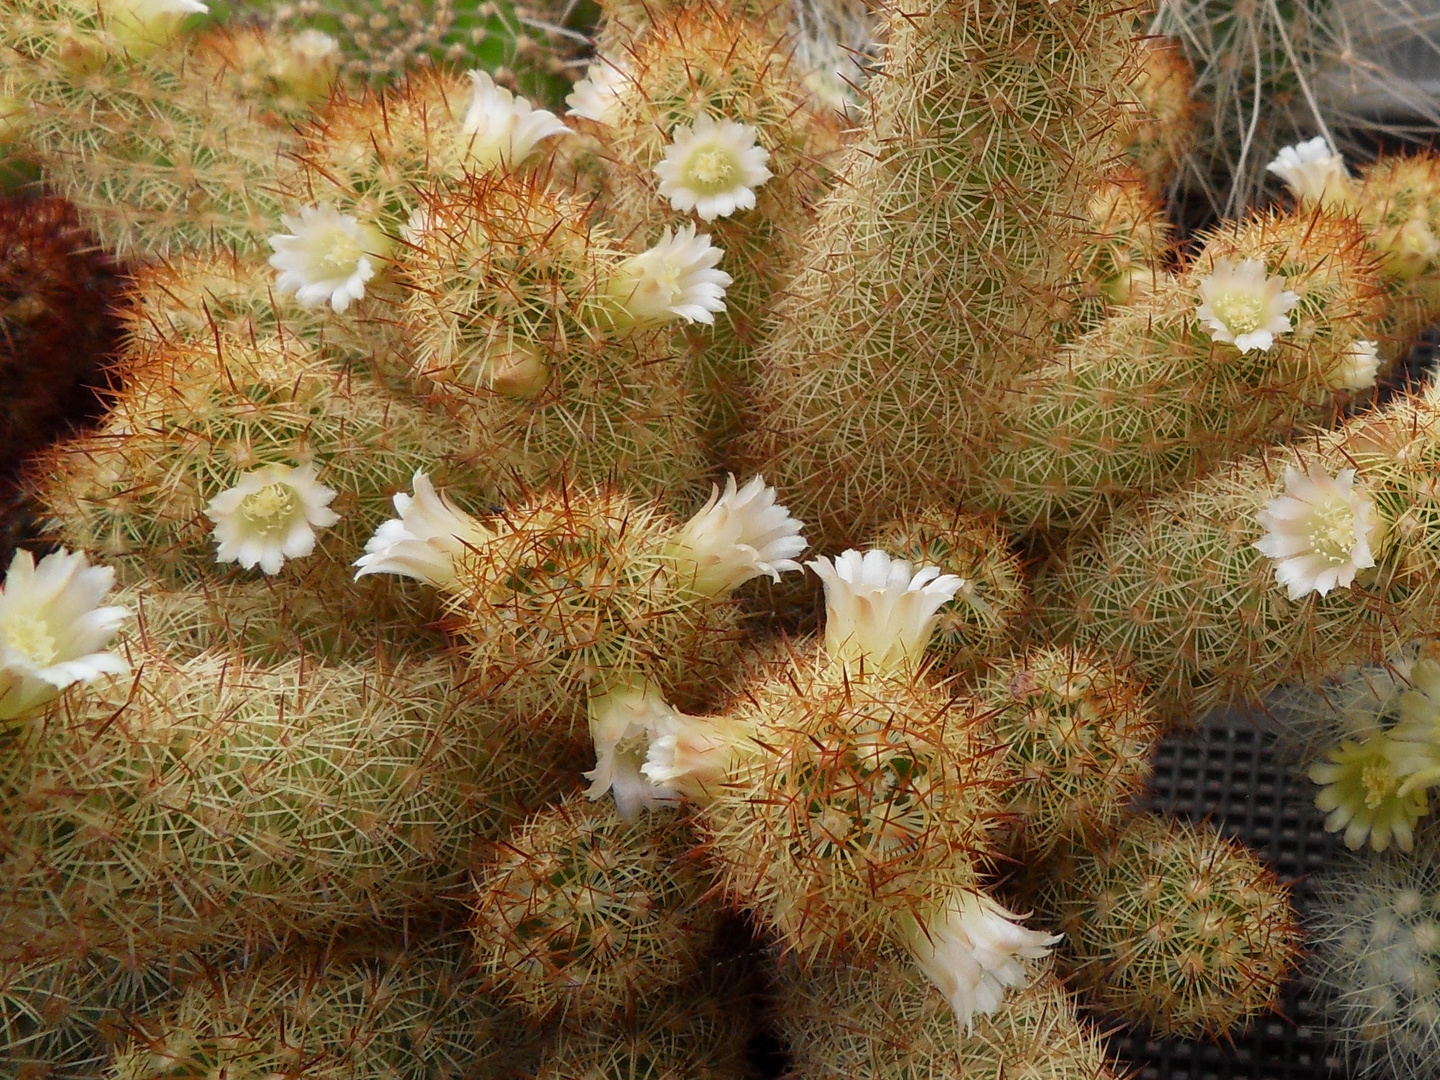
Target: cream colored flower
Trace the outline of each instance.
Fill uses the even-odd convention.
[[[281,293],[294,293],[298,302],[308,309],[329,302],[334,311],[342,312],[365,294],[366,284],[377,274],[390,247],[390,241],[379,230],[361,223],[353,216],[340,214],[332,205],[302,208],[298,216],[283,216],[282,223],[291,233],[272,236],[269,241],[275,252],[269,260],[270,265],[281,272],[276,284]]]
[[[1302,143],[1282,148],[1266,169],[1282,179],[1301,202],[1320,202],[1344,197],[1349,191],[1349,178],[1341,155],[1334,153],[1322,135]]]
[[[911,563],[894,559],[878,549],[863,553],[852,549],[831,560],[821,557],[806,564],[824,583],[826,603],[825,649],[830,659],[849,666],[863,662],[870,671],[890,671],[920,663],[940,609],[965,583],[956,575],[943,575],[933,566],[912,572]]]
[[[641,325],[661,323],[675,319],[712,324],[716,313],[724,310],[725,291],[733,281],[731,275],[715,268],[724,252],[712,246],[708,235],[696,235],[694,225],[688,225],[672,233],[668,227],[654,246],[621,262],[608,286],[606,294],[617,322]]]
[[[734,476],[729,475],[723,493],[715,486],[709,500],[666,546],[666,554],[678,563],[677,573],[681,580],[696,592],[708,596],[724,596],[755,576],[766,575],[777,582],[782,572],[802,569],[794,559],[807,545],[801,533],[803,525],[776,502],[776,492],[758,475],[738,489]]]
[[[1297,600],[1313,591],[1325,596],[1335,587],[1352,585],[1358,570],[1375,566],[1373,550],[1381,538],[1381,529],[1374,503],[1355,482],[1355,469],[1343,470],[1333,478],[1322,471],[1308,473],[1288,466],[1285,475],[1286,493],[1270,500],[1256,518],[1268,533],[1252,546],[1276,561],[1276,582],[1287,587],[1290,599]]]
[[[606,59],[589,64],[584,78],[575,83],[566,100],[568,107],[567,115],[581,117],[607,126],[613,124],[617,115],[620,94],[629,79],[628,70],[622,65]]]
[[[652,784],[697,802],[705,802],[714,796],[738,757],[753,747],[753,726],[723,717],[701,717],[691,716],[672,710],[654,720],[645,759],[639,770]]]
[[[213,534],[217,543],[216,562],[236,562],[245,569],[259,568],[266,574],[278,573],[287,559],[308,556],[314,549],[317,529],[328,528],[340,519],[329,507],[337,492],[318,483],[316,466],[308,463],[299,467],[273,463],[243,474],[236,485],[211,499],[205,512],[214,524]]]
[[[1381,361],[1378,350],[1378,344],[1372,340],[1357,340],[1347,347],[1331,374],[1330,384],[1337,389],[1358,390],[1375,386]]]
[[[756,206],[755,189],[773,176],[767,165],[769,153],[757,143],[758,133],[754,128],[727,120],[717,121],[703,114],[692,128],[677,128],[672,134],[672,141],[654,170],[660,181],[658,191],[679,212],[693,211],[706,222]]]
[[[1428,810],[1428,800],[1424,788],[1401,789],[1405,779],[1392,760],[1396,749],[1389,734],[1377,731],[1359,743],[1348,739],[1326,754],[1326,759],[1310,767],[1309,778],[1322,788],[1315,798],[1315,806],[1327,814],[1325,829],[1331,832],[1344,831],[1344,843],[1354,851],[1368,841],[1376,852],[1385,850],[1392,840],[1402,852],[1412,850],[1414,825]]]
[[[1276,334],[1288,333],[1292,328],[1288,312],[1299,302],[1299,294],[1285,290],[1286,278],[1276,275],[1267,277],[1263,261],[1249,258],[1238,264],[1224,257],[1215,260],[1213,272],[1199,282],[1201,300],[1196,315],[1214,340],[1232,344],[1243,354],[1255,348],[1264,351],[1271,348]]]
[[[56,697],[70,685],[92,681],[104,675],[123,675],[130,669],[123,657],[102,650],[111,642],[123,620],[131,614],[124,606],[98,606],[113,585],[114,569],[90,566],[84,553],[61,551],[45,556],[37,565],[31,552],[21,549],[15,553],[0,591],[0,719],[9,720],[30,712]]]
[[[272,68],[275,78],[289,93],[306,100],[324,97],[328,94],[336,79],[343,58],[339,41],[333,36],[317,29],[309,28],[280,43],[272,62]]]
[[[1030,979],[1022,960],[1043,959],[1062,936],[1027,930],[1017,922],[1022,918],[981,893],[958,890],[938,916],[923,923],[908,935],[907,945],[924,973],[941,990],[960,1022],[969,1030],[976,1014],[991,1014],[998,1009],[1007,990],[1023,988]]]
[[[460,585],[457,566],[467,555],[483,548],[493,537],[493,533],[437,492],[427,474],[416,472],[412,481],[414,496],[396,492],[392,501],[398,516],[381,524],[366,545],[364,554],[356,563],[356,578],[377,573],[394,574],[425,582],[442,591],[459,592]]]
[[[1388,733],[1390,741],[1386,747],[1387,758],[1401,782],[1397,794],[1403,796],[1440,782],[1440,664],[1434,656],[1435,649],[1432,642],[1421,650],[1427,654],[1416,660],[1405,674],[1406,688],[1398,693],[1398,720]]]
[[[100,6],[107,28],[121,46],[135,58],[144,58],[175,39],[189,15],[208,13],[208,5],[200,0],[105,0]]]
[[[668,785],[655,783],[642,771],[652,738],[661,722],[676,714],[659,693],[643,681],[632,684],[624,684],[591,699],[588,705],[589,726],[596,753],[596,767],[582,775],[591,782],[585,793],[590,799],[599,799],[609,792],[614,797],[618,813],[627,821],[635,821],[641,810],[677,801],[680,793]]]
[[[495,84],[493,78],[484,71],[474,70],[469,73],[472,80],[473,96],[461,129],[463,134],[470,136],[468,148],[468,164],[479,171],[498,165],[513,170],[531,154],[540,141],[553,136],[572,133],[555,115],[547,110],[533,108],[528,101]]]

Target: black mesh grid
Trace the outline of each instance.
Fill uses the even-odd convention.
[[[1321,829],[1322,817],[1313,806],[1314,788],[1306,778],[1294,776],[1273,751],[1273,736],[1247,716],[1217,712],[1192,732],[1168,738],[1157,752],[1150,804],[1155,810],[1195,820],[1208,819],[1221,830],[1245,842],[1294,888],[1295,902],[1303,914],[1309,894],[1307,876],[1323,866],[1338,844]],[[1293,981],[1286,987],[1281,1015],[1264,1018],[1226,1044],[1147,1039],[1144,1035],[1121,1031],[1111,1038],[1112,1051],[1143,1080],[1342,1080],[1344,1074],[1316,1026],[1317,1005],[1303,987]]]

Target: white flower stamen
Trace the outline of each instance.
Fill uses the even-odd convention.
[[[654,170],[660,181],[658,191],[679,212],[693,211],[706,222],[756,206],[755,189],[773,176],[767,165],[769,152],[757,143],[758,133],[755,128],[728,120],[718,121],[703,114],[692,128],[677,128],[672,134],[672,142]]]
[[[352,302],[364,296],[367,283],[377,274],[391,243],[379,230],[361,223],[353,216],[340,214],[332,205],[302,208],[298,216],[283,216],[282,223],[291,233],[272,236],[269,241],[275,252],[269,260],[270,265],[281,272],[276,286],[281,293],[293,293],[303,307],[315,307],[328,302],[336,313],[345,311]]]
[[[61,551],[44,557],[37,565],[31,552],[21,549],[15,553],[0,591],[0,720],[13,719],[34,710],[59,696],[66,687],[108,675],[123,675],[130,669],[124,658],[104,650],[130,613],[124,606],[98,606],[113,585],[114,569],[90,566],[84,554]]]
[[[970,1030],[975,1014],[989,1014],[998,1009],[1007,990],[1023,988],[1030,980],[1022,960],[1044,958],[1061,936],[1027,930],[1017,922],[1021,917],[978,892],[961,891],[954,894],[942,912],[912,932],[907,943],[920,968],[943,993],[961,1024]]]
[[[1342,156],[1333,152],[1324,136],[1318,136],[1302,143],[1282,148],[1274,160],[1267,165],[1267,170],[1281,178],[1301,202],[1323,202],[1327,199],[1343,198],[1349,192],[1349,179]]]
[[[717,485],[706,504],[667,545],[667,554],[679,563],[678,574],[696,593],[708,596],[724,596],[755,576],[766,575],[777,582],[782,572],[802,569],[794,557],[804,551],[807,543],[801,533],[803,525],[776,502],[776,489],[766,486],[762,476],[754,477],[739,489],[733,475],[729,475],[722,495]]]
[[[473,89],[472,99],[461,129],[463,134],[469,136],[468,155],[470,167],[481,170],[497,165],[514,170],[533,152],[538,143],[547,138],[572,132],[552,112],[532,107],[528,101],[497,85],[488,73],[473,69],[470,73]]]
[[[258,566],[266,574],[278,574],[286,559],[307,556],[315,549],[316,531],[334,525],[340,517],[328,507],[337,492],[316,482],[317,469],[312,463],[297,467],[273,463],[242,475],[238,484],[213,498],[204,511],[214,524],[214,537],[217,542],[216,562],[236,562],[247,570]]]
[[[1215,341],[1233,344],[1243,354],[1255,349],[1265,351],[1271,348],[1276,334],[1287,333],[1293,328],[1288,313],[1299,301],[1299,294],[1285,289],[1286,279],[1278,275],[1267,277],[1263,263],[1257,259],[1248,259],[1238,264],[1224,257],[1215,259],[1213,272],[1199,281],[1201,299],[1196,315]]]
[[[1374,503],[1355,482],[1355,469],[1344,470],[1332,478],[1322,471],[1308,473],[1288,466],[1285,475],[1286,493],[1269,501],[1257,520],[1268,533],[1252,546],[1276,561],[1276,581],[1287,587],[1290,599],[1297,600],[1313,591],[1325,596],[1335,587],[1352,585],[1358,570],[1376,566],[1373,550],[1380,538],[1381,530]]]
[[[713,325],[715,313],[725,310],[725,291],[733,281],[731,275],[715,268],[724,253],[713,246],[708,235],[696,235],[694,225],[688,225],[672,233],[668,227],[653,247],[620,263],[606,291],[613,318],[619,324],[646,325],[681,319]]]
[[[396,492],[392,501],[398,517],[381,524],[366,545],[364,555],[356,561],[356,578],[378,573],[394,574],[425,582],[441,591],[454,592],[460,589],[460,563],[470,554],[484,547],[494,536],[477,519],[457,508],[436,490],[426,473],[416,472],[412,481],[414,496]]]
[[[806,564],[824,583],[826,603],[825,649],[830,659],[848,667],[863,662],[870,671],[890,671],[919,664],[941,608],[966,583],[956,575],[942,575],[937,567],[929,566],[913,572],[910,562],[895,560],[879,549],[863,553],[852,549],[841,554],[833,562],[823,557]]]

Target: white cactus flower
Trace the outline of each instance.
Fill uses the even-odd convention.
[[[1342,156],[1334,153],[1323,136],[1318,136],[1299,144],[1282,148],[1274,160],[1267,165],[1267,171],[1279,176],[1302,202],[1321,202],[1326,195],[1332,198],[1343,195],[1348,191],[1349,179]]]
[[[825,648],[830,659],[849,666],[863,661],[868,670],[888,671],[919,664],[940,610],[966,582],[956,575],[943,575],[933,565],[913,572],[910,562],[895,559],[879,549],[863,553],[852,549],[831,560],[822,557],[805,564],[823,580],[826,602]]]
[[[778,582],[781,572],[801,570],[794,557],[804,551],[807,543],[801,533],[804,524],[792,517],[784,506],[776,505],[776,491],[758,475],[738,489],[734,475],[728,475],[723,495],[717,485],[705,506],[684,525],[667,546],[667,554],[679,563],[678,576],[697,593],[711,597],[727,594],[754,577],[765,575]]]
[[[941,991],[968,1032],[976,1014],[989,1014],[998,1009],[1007,990],[1023,988],[1030,980],[1022,960],[1044,958],[1061,936],[1028,930],[1018,924],[1021,917],[980,893],[958,890],[938,916],[921,924],[909,934],[907,945],[922,971]]]
[[[755,128],[728,120],[718,121],[703,114],[691,128],[677,128],[672,134],[672,141],[654,170],[660,181],[658,191],[679,212],[693,211],[706,222],[756,206],[755,189],[773,176],[767,165],[769,152],[757,143],[758,134]]]
[[[361,223],[353,216],[340,214],[331,204],[302,208],[298,216],[284,215],[281,222],[291,232],[270,237],[269,243],[275,251],[268,263],[280,272],[276,287],[283,293],[293,293],[303,307],[316,307],[328,302],[335,312],[344,312],[352,302],[364,296],[367,282],[376,276],[390,247],[390,240],[376,228]]]
[[[398,517],[381,524],[366,545],[364,555],[356,561],[356,578],[377,573],[395,574],[424,582],[442,591],[454,592],[459,590],[457,562],[486,545],[494,536],[478,520],[458,508],[436,491],[430,478],[422,472],[416,472],[412,481],[414,495],[396,492],[392,501]]]
[[[528,157],[543,139],[572,132],[555,115],[547,110],[533,108],[528,101],[495,84],[493,78],[485,71],[471,70],[473,96],[461,128],[462,134],[469,136],[468,161],[472,168],[485,169],[498,165],[513,170]]]
[[[620,93],[629,79],[629,72],[623,65],[607,60],[590,63],[584,77],[575,83],[570,94],[566,97],[567,115],[580,117],[608,126],[615,122]]]
[[[130,610],[119,606],[99,606],[115,582],[113,568],[90,566],[84,553],[62,550],[44,557],[37,564],[31,552],[21,549],[14,554],[0,592],[0,720],[13,719],[32,711],[59,696],[65,688],[107,675],[126,675],[130,666],[120,655],[102,650],[111,642]]]
[[[676,319],[713,324],[715,313],[723,311],[725,292],[733,280],[730,274],[715,268],[724,253],[712,245],[708,235],[696,235],[694,225],[688,225],[672,233],[668,227],[654,246],[620,264],[605,293],[619,322],[639,325],[656,324]]]
[[[1377,342],[1370,340],[1355,340],[1341,355],[1336,366],[1330,376],[1330,383],[1335,389],[1350,390],[1366,389],[1375,386],[1381,362]]]
[[[645,760],[639,770],[651,784],[697,802],[707,801],[717,791],[738,755],[751,745],[752,725],[723,717],[696,717],[672,709],[654,721]]]
[[[1299,294],[1286,290],[1286,279],[1279,275],[1267,276],[1263,262],[1257,259],[1247,259],[1238,264],[1224,257],[1215,259],[1213,272],[1199,281],[1201,299],[1196,315],[1214,340],[1232,344],[1243,354],[1255,348],[1265,352],[1272,347],[1275,335],[1290,332],[1292,326],[1288,313],[1299,301]]]
[[[676,713],[653,688],[643,684],[626,684],[592,698],[588,705],[589,726],[596,753],[596,767],[582,774],[591,782],[585,793],[590,799],[599,799],[608,793],[613,795],[618,812],[626,821],[635,821],[641,810],[678,801],[680,793],[668,785],[654,783],[643,771],[651,739],[661,722]]]
[[[209,13],[208,5],[200,0],[104,0],[100,7],[106,21],[107,28],[124,49],[138,59],[149,55],[175,38],[190,15]]]
[[[340,519],[329,507],[337,492],[318,483],[316,466],[308,463],[299,467],[273,463],[243,474],[236,485],[211,499],[205,512],[214,524],[213,535],[218,545],[216,556],[217,563],[236,562],[245,569],[259,568],[266,574],[278,574],[286,559],[307,556],[314,550],[317,529],[329,527]]]
[[[1276,582],[1287,587],[1290,599],[1297,600],[1313,591],[1325,596],[1335,587],[1352,585],[1358,570],[1376,566],[1373,550],[1381,538],[1381,527],[1374,503],[1355,482],[1355,469],[1346,469],[1333,478],[1322,471],[1305,472],[1288,466],[1285,473],[1286,493],[1270,500],[1258,516],[1258,522],[1268,533],[1252,546],[1276,561]]]

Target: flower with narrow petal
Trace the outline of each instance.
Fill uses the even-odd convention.
[[[1338,356],[1338,362],[1330,374],[1329,382],[1335,389],[1350,390],[1360,390],[1375,386],[1381,361],[1377,343],[1372,340],[1355,340]]]
[[[773,176],[767,165],[769,153],[758,141],[756,128],[727,120],[717,121],[708,115],[702,115],[691,128],[677,128],[672,134],[672,141],[654,170],[660,181],[658,191],[679,212],[693,211],[706,222],[756,206],[755,189]]]
[[[666,553],[679,564],[677,574],[696,593],[707,596],[724,596],[755,576],[766,575],[777,583],[782,572],[802,569],[794,559],[807,545],[801,533],[803,526],[784,506],[776,505],[776,491],[758,475],[738,489],[734,476],[729,474],[723,494],[717,485],[703,508],[685,524],[667,546]]]
[[[648,683],[622,684],[591,699],[588,705],[589,726],[596,753],[596,767],[582,774],[591,782],[585,793],[590,799],[598,799],[609,793],[613,795],[618,812],[627,821],[635,821],[641,810],[677,801],[680,793],[669,785],[653,783],[643,770],[651,738],[662,721],[676,713]]]
[[[1338,586],[1351,586],[1358,570],[1376,566],[1373,552],[1382,532],[1375,505],[1355,479],[1355,469],[1346,469],[1333,478],[1318,468],[1304,471],[1291,466],[1285,472],[1286,493],[1270,500],[1256,518],[1268,533],[1252,546],[1276,561],[1276,582],[1287,587],[1290,599],[1297,600],[1313,591],[1324,596]]]
[[[1407,668],[1403,663],[1398,666],[1408,686],[1397,695],[1399,719],[1388,733],[1390,741],[1385,748],[1388,760],[1401,780],[1397,795],[1404,796],[1440,782],[1440,664],[1435,657],[1436,649],[1433,641],[1422,648],[1423,655]]]
[[[399,517],[382,523],[366,544],[364,555],[356,561],[356,578],[378,573],[394,574],[425,582],[442,591],[461,592],[459,569],[464,559],[485,546],[494,536],[477,519],[459,509],[437,492],[428,475],[417,471],[412,480],[414,494],[396,493],[392,502]]]
[[[629,79],[629,72],[623,65],[605,60],[590,63],[584,77],[575,83],[570,94],[566,97],[567,115],[581,117],[607,126],[612,124],[616,118],[619,96]]]
[[[340,214],[331,204],[302,208],[298,216],[284,215],[281,222],[291,232],[270,237],[269,242],[275,252],[269,260],[271,266],[280,271],[276,286],[281,293],[294,293],[298,302],[308,309],[328,302],[336,313],[345,311],[352,302],[364,296],[367,282],[377,275],[391,242],[377,229],[361,223],[353,216]]]
[[[645,759],[639,770],[653,785],[697,802],[707,802],[719,788],[737,758],[753,747],[753,725],[724,717],[692,716],[671,709],[653,722]]]
[[[217,563],[236,562],[245,569],[259,567],[265,574],[278,574],[286,559],[308,556],[314,549],[317,531],[337,523],[340,516],[328,508],[337,493],[318,482],[316,465],[309,463],[298,467],[273,463],[243,474],[237,484],[211,499],[205,512],[214,524],[213,535],[218,545],[216,556]]]
[[[1062,936],[1027,930],[1017,922],[1024,917],[1010,911],[981,893],[963,890],[955,893],[938,916],[922,923],[908,935],[907,945],[923,972],[941,991],[968,1032],[976,1014],[991,1014],[998,1009],[1007,990],[1023,988],[1030,979],[1022,960],[1043,959]]]
[[[571,132],[555,115],[547,110],[533,108],[528,101],[497,85],[488,73],[473,69],[470,73],[473,90],[472,99],[461,127],[462,133],[468,137],[468,164],[479,171],[498,165],[513,170],[531,154],[540,141],[550,137]]]
[[[943,575],[933,565],[914,572],[909,562],[892,558],[881,549],[863,553],[851,549],[832,560],[822,557],[805,564],[823,580],[826,603],[825,649],[830,659],[848,667],[863,662],[869,671],[888,671],[916,665],[921,659],[940,610],[965,583],[956,575]]]
[[[31,552],[21,549],[15,553],[0,591],[0,719],[9,720],[32,711],[59,696],[65,688],[107,675],[124,675],[130,668],[122,657],[104,650],[130,612],[122,606],[99,606],[115,582],[112,567],[91,567],[84,553],[63,550],[46,556],[37,564]]]
[[[1286,279],[1279,275],[1267,276],[1263,262],[1257,259],[1247,259],[1238,264],[1227,258],[1216,258],[1212,273],[1200,280],[1199,287],[1201,299],[1196,315],[1215,341],[1233,344],[1243,354],[1255,348],[1265,352],[1273,346],[1275,334],[1289,333],[1292,327],[1288,312],[1299,302],[1299,294],[1286,290]]]
[[[1327,196],[1331,199],[1342,198],[1349,192],[1349,178],[1341,155],[1334,153],[1323,136],[1318,136],[1299,144],[1282,148],[1274,160],[1267,165],[1267,171],[1279,176],[1302,202],[1324,202]]]
[[[1428,812],[1428,799],[1423,786],[1405,789],[1403,771],[1395,765],[1396,748],[1389,733],[1376,731],[1362,741],[1345,740],[1309,770],[1309,778],[1322,788],[1315,798],[1315,806],[1327,814],[1324,828],[1333,833],[1344,829],[1344,843],[1353,851],[1368,842],[1375,851],[1384,851],[1392,840],[1401,851],[1412,850],[1415,822]]]
[[[606,290],[614,321],[621,325],[650,325],[678,319],[713,324],[714,314],[725,309],[725,292],[733,280],[730,274],[715,268],[724,253],[712,245],[708,235],[696,235],[694,225],[688,225],[672,233],[668,227],[654,246],[623,261],[618,267]]]

